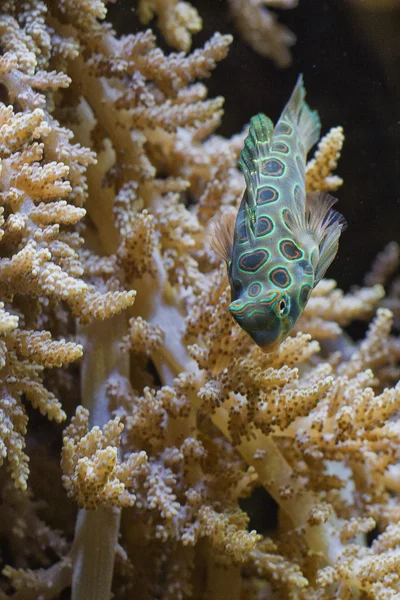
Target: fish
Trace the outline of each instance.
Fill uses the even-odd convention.
[[[305,100],[306,93],[301,74],[276,126],[265,114],[260,113],[251,118],[249,131],[240,155],[239,164],[245,178],[246,188],[237,213],[226,215],[218,222],[214,222],[212,247],[226,262],[231,292],[230,313],[239,325],[266,354],[275,351],[290,332],[307,305],[311,292],[324,275],[337,253],[340,235],[347,225],[344,217],[332,207],[338,200],[325,192],[306,193],[305,179],[307,154],[319,139],[321,126],[318,112],[310,109]]]

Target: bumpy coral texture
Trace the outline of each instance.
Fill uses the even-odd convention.
[[[278,67],[288,67],[292,59],[290,51],[290,47],[294,45],[296,41],[294,33],[278,21],[278,17],[270,8],[287,9],[295,8],[299,0],[228,0],[231,14],[239,32],[255,51],[261,55],[272,59]]]
[[[163,34],[180,52],[163,53],[150,30],[119,37],[106,20],[106,7],[100,0],[6,1],[0,6],[0,189],[1,210],[0,249],[0,462],[0,599],[46,600],[69,597],[76,599],[150,599],[229,598],[235,600],[292,598],[320,600],[372,598],[385,600],[400,595],[399,472],[400,345],[391,328],[399,319],[398,245],[392,244],[381,253],[362,287],[345,294],[328,278],[318,284],[295,330],[274,354],[264,355],[230,318],[227,273],[210,249],[209,220],[236,211],[245,186],[236,164],[246,131],[226,140],[215,133],[222,117],[223,98],[209,98],[202,82],[225,56],[233,38],[217,33],[201,48],[187,54],[191,35],[202,25],[198,14],[186,1],[140,1],[137,9],[143,22],[155,17]],[[339,126],[326,134],[307,168],[307,189],[335,192],[343,182],[335,173],[344,137]],[[252,527],[243,500],[261,492],[276,504],[277,518],[268,520],[269,532]],[[370,322],[363,341],[355,343],[344,329],[354,320]],[[59,424],[68,415],[69,424],[62,432]],[[385,300],[383,287],[392,281]]]

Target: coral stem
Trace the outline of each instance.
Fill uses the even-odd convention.
[[[267,436],[258,431],[254,431],[251,439],[242,441],[238,450],[248,465],[253,466],[258,474],[260,482],[292,520],[295,527],[303,527],[305,531],[305,536],[310,550],[315,554],[323,557],[327,564],[335,564],[339,555],[344,549],[340,541],[335,517],[331,517],[327,522],[311,526],[307,524],[307,518],[312,508],[319,503],[319,499],[311,492],[305,491],[301,485],[297,491],[297,483],[292,469],[285,459],[271,436]],[[227,438],[230,438],[228,428],[228,418],[225,409],[219,409],[212,417],[213,421]],[[294,492],[289,498],[284,499],[279,491],[285,487],[292,488]],[[262,460],[255,458],[262,451],[264,457]]]
[[[207,564],[207,600],[239,600],[240,598],[242,585],[241,576],[241,570],[239,565],[229,565],[229,566],[218,564],[213,553],[211,554]]]
[[[116,546],[120,522],[120,509],[113,507],[100,507],[96,511],[80,510],[78,515],[75,532],[72,589],[72,600],[95,599],[109,600],[111,596],[111,587]]]
[[[73,551],[72,600],[109,600],[111,593],[111,585],[114,565],[115,551],[120,521],[120,510],[112,507],[102,507],[94,511],[80,510],[77,521]],[[129,367],[127,355],[121,352],[119,345],[128,328],[126,315],[119,315],[110,320],[91,324],[83,332],[86,338],[81,381],[83,405],[90,411],[91,425],[102,427],[110,418],[106,388],[109,377],[129,376]]]

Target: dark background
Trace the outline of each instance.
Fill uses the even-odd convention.
[[[230,16],[226,0],[201,0],[191,2],[199,11],[204,21],[203,31],[194,37],[194,47],[200,46],[216,31],[233,34],[235,38],[228,57],[220,63],[207,83],[210,97],[222,94],[225,98],[225,114],[219,133],[226,136],[239,132],[254,114],[263,111],[276,121],[289,96],[299,73],[303,72],[310,106],[319,110],[324,134],[332,126],[343,125],[346,139],[337,172],[344,180],[344,184],[335,194],[341,203],[337,207],[346,217],[348,228],[342,237],[338,256],[330,268],[327,276],[336,278],[340,287],[347,289],[354,284],[362,284],[363,277],[377,253],[391,240],[400,241],[400,184],[399,180],[400,130],[399,96],[400,90],[400,8],[391,11],[359,9],[351,0],[300,0],[297,8],[285,11],[274,10],[280,22],[285,24],[297,35],[297,43],[292,47],[293,63],[288,69],[278,69],[270,59],[260,56],[240,37]],[[143,28],[135,18],[132,0],[121,0],[109,8],[109,16],[120,33],[134,32]]]

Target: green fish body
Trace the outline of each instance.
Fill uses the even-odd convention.
[[[246,180],[246,190],[235,221],[218,224],[214,232],[214,249],[222,255],[227,263],[232,299],[229,309],[236,321],[265,352],[271,352],[284,340],[305,308],[312,290],[322,278],[337,252],[340,234],[345,225],[344,218],[330,207],[337,201],[326,193],[305,193],[305,173],[307,153],[320,137],[320,122],[317,112],[310,109],[305,101],[305,89],[300,75],[291,97],[275,127],[270,119],[263,114],[259,114],[251,119],[250,129],[238,162]]]

